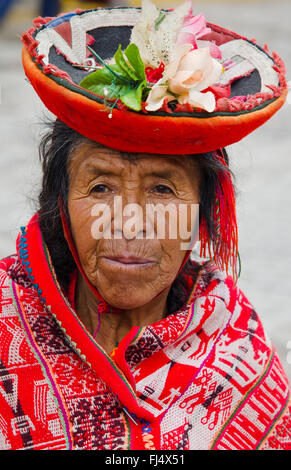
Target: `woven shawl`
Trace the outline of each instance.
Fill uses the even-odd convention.
[[[160,449],[164,450],[203,449],[291,449],[291,419],[288,382],[277,354],[265,332],[257,313],[233,280],[209,264],[201,265],[198,277],[189,278],[187,300],[180,310],[155,323],[142,328],[134,327],[121,341],[113,354],[109,355],[100,347],[79,319],[67,294],[62,291],[56,278],[47,248],[42,238],[36,215],[28,225],[22,229],[17,241],[17,254],[0,261],[0,449],[72,449],[107,450]],[[197,263],[193,262],[193,271],[197,272]]]

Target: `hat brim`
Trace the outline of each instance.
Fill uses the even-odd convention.
[[[229,104],[222,110],[211,113],[201,111],[185,112],[167,112],[161,111],[153,113],[135,112],[124,107],[113,109],[112,118],[108,120],[108,112],[105,107],[103,98],[81,87],[76,83],[62,70],[57,67],[51,69],[42,63],[36,52],[36,45],[28,47],[27,42],[24,46],[22,55],[24,70],[29,80],[46,107],[56,116],[69,126],[83,135],[108,147],[122,151],[142,153],[165,154],[189,154],[206,152],[230,145],[242,139],[264,123],[276,112],[281,108],[287,98],[287,89],[282,82],[283,73],[274,61],[274,68],[278,74],[278,87],[273,87],[274,93],[270,90],[267,100],[259,100],[247,109],[238,109],[231,105],[234,101],[229,99]],[[36,33],[32,39],[35,41]]]

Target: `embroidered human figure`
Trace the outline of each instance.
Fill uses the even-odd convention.
[[[209,423],[207,427],[211,430],[214,429],[220,419],[221,423],[225,421],[229,414],[231,409],[231,405],[233,398],[233,391],[232,386],[226,390],[222,391],[212,400],[210,404],[207,408],[207,412],[206,416],[201,419],[201,423],[205,424]],[[213,391],[215,393],[217,386],[217,382],[213,382],[209,388],[209,392]]]

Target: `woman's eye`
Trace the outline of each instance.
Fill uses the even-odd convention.
[[[103,184],[97,184],[99,185],[95,185],[92,189],[91,192],[95,192],[100,193],[106,192],[106,191],[108,188],[109,187]]]
[[[159,185],[154,188],[154,190],[155,190],[160,193],[173,193],[172,189],[170,187],[163,185]]]

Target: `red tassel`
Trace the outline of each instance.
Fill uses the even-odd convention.
[[[213,210],[213,219],[215,230],[215,239],[211,241],[205,220],[203,216],[200,225],[200,243],[201,241],[200,256],[203,258],[209,256],[211,261],[228,274],[231,266],[233,279],[237,280],[238,276],[237,270],[238,248],[238,236],[235,201],[235,193],[228,167],[224,159],[222,150],[218,150],[216,154],[221,163],[226,167],[228,171],[219,175],[219,183],[216,188],[216,201]]]

